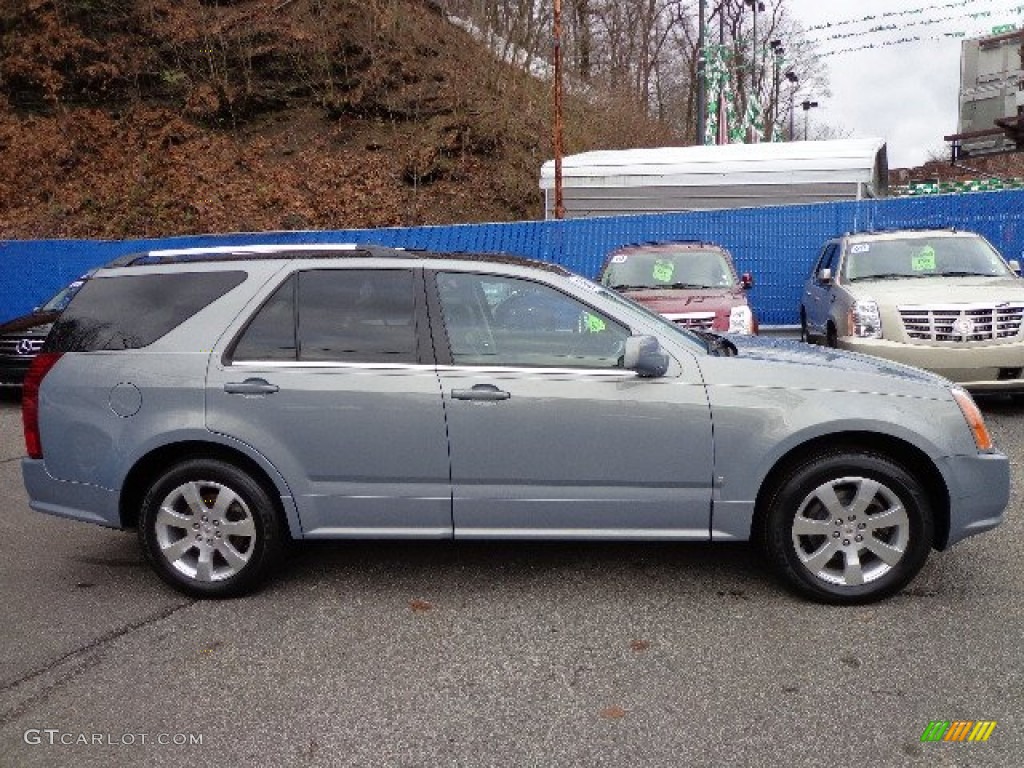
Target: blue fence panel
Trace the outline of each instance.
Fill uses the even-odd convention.
[[[243,233],[116,241],[80,240],[0,241],[0,320],[24,313],[86,271],[123,254],[153,249],[275,243],[357,242],[452,252],[462,251],[503,252],[558,263],[587,276],[595,278],[606,254],[623,244],[691,238],[719,243],[733,252],[739,271],[752,273],[756,284],[749,297],[763,325],[796,324],[802,284],[824,240],[845,232],[871,229],[949,227],[981,232],[1009,259],[1024,260],[1024,189],[928,197],[857,201],[806,205],[513,223],[355,230]]]

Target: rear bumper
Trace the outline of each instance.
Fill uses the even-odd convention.
[[[47,473],[44,461],[24,458],[22,462],[22,473],[31,508],[39,512],[114,528],[121,528],[117,492],[91,485],[67,482],[54,478]]]
[[[839,337],[838,346],[843,349],[884,358],[931,371],[973,390],[996,391],[1024,391],[1024,342],[971,347],[935,346],[902,343],[881,339],[865,339],[850,337]]]
[[[944,460],[942,470],[949,486],[950,498],[950,526],[946,542],[937,542],[938,549],[944,549],[968,537],[991,529],[1003,522],[1010,495],[1010,475],[1008,458],[1000,453],[956,456]]]

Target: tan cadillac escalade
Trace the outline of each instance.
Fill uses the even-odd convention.
[[[904,230],[846,235],[826,242],[804,287],[800,314],[802,338],[835,347],[865,353],[928,369],[977,391],[1024,391],[1024,282],[1018,274],[1020,267],[1016,261],[1007,262],[980,234],[951,230]]]

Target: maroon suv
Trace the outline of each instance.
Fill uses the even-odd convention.
[[[666,242],[624,246],[610,253],[602,269],[600,283],[610,287],[685,327],[734,333],[753,334],[757,333],[757,322],[748,302],[746,292],[754,284],[750,274],[738,275],[729,252],[715,244],[700,242]]]

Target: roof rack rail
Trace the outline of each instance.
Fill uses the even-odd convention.
[[[343,243],[311,243],[307,244],[271,244],[235,245],[156,250],[132,253],[121,256],[107,263],[108,268],[189,262],[212,262],[265,259],[330,258],[385,257],[394,258],[417,258],[423,252],[415,249],[395,248],[369,244]]]

